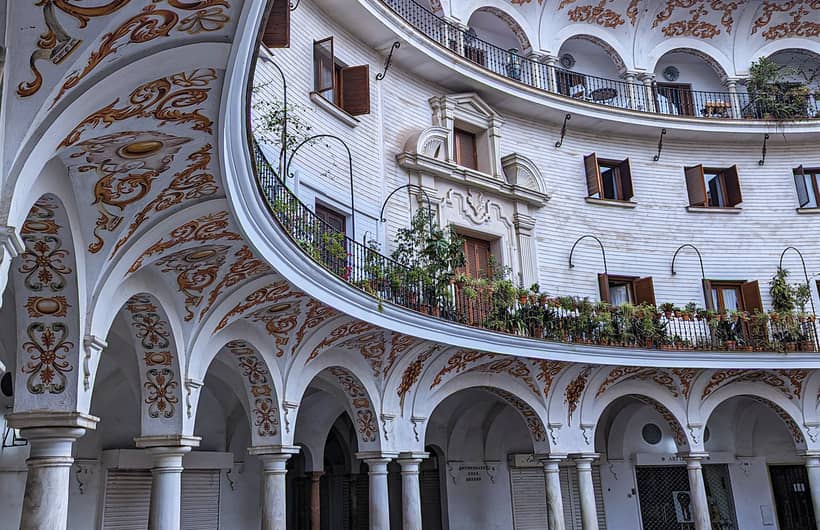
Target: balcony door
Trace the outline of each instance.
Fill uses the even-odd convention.
[[[690,84],[673,83],[656,83],[656,102],[658,111],[664,114],[695,116],[695,111],[692,90]]]

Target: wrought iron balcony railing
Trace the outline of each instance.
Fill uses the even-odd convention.
[[[664,312],[650,306],[615,306],[567,297],[551,298],[539,293],[517,294],[510,282],[506,282],[507,292],[502,294],[492,282],[482,282],[466,285],[453,280],[444,290],[419,277],[417,271],[381,254],[377,249],[354,240],[335,230],[316,215],[290,191],[265,158],[258,146],[253,146],[258,184],[272,214],[296,245],[337,277],[375,297],[380,305],[386,302],[442,319],[489,330],[549,341],[649,349],[719,351],[818,351],[818,338],[813,314],[745,313],[717,314],[705,311]]]
[[[811,94],[788,89],[779,94],[757,97],[747,92],[727,92],[699,91],[655,83],[647,84],[609,79],[568,70],[522,56],[515,49],[504,49],[477,37],[474,32],[467,31],[437,15],[413,0],[382,0],[385,4],[399,16],[429,38],[458,55],[494,73],[535,88],[574,99],[602,105],[662,115],[722,119],[802,120],[820,118],[820,102]]]

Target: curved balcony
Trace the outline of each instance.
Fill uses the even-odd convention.
[[[413,0],[381,0],[393,12],[419,32],[449,51],[493,73],[533,88],[575,100],[610,107],[657,115],[704,119],[786,121],[817,120],[820,116],[820,109],[812,96],[796,92],[786,92],[773,97],[757,97],[752,93],[741,91],[727,92],[694,90],[659,86],[653,81],[649,84],[599,77],[569,70],[522,56],[516,49],[505,49],[477,37],[474,31],[467,30],[437,15]]]
[[[444,272],[451,281],[443,287],[440,278],[421,277],[417,268],[406,266],[337,231],[316,215],[291,192],[258,148],[254,146],[257,181],[270,212],[295,245],[337,278],[377,299],[379,309],[388,303],[441,319],[484,330],[552,342],[637,349],[678,351],[817,352],[819,345],[814,315],[801,313],[754,313],[740,312],[718,313],[701,309],[680,310],[664,304],[665,312],[648,305],[632,306],[628,304],[617,306],[569,297],[551,298],[540,292],[516,289],[509,280],[468,284]]]

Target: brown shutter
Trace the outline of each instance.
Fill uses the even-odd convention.
[[[707,310],[715,311],[715,306],[712,291],[711,281],[707,279],[703,279],[702,282],[702,290],[703,288],[705,306]]]
[[[703,165],[696,165],[698,166],[685,167],[685,176],[689,199],[689,206],[708,206],[707,201],[707,193],[704,180]]]
[[[799,207],[805,207],[810,202],[809,191],[806,182],[804,168],[802,164],[799,167],[793,170],[795,183],[798,199]]]
[[[598,276],[599,289],[600,293],[601,301],[609,303],[610,302],[609,281],[608,274],[604,273],[599,273]]]
[[[290,44],[290,9],[289,0],[273,0],[271,6],[263,35],[263,44],[270,48],[287,48]]]
[[[656,305],[653,281],[652,277],[647,277],[645,278],[640,278],[633,281],[633,287],[636,305],[644,303],[654,306]]]
[[[737,167],[738,166],[734,165],[725,171],[725,177],[727,197],[728,206],[735,206],[742,202],[742,198]]]
[[[634,194],[631,173],[631,165],[628,158],[619,164],[619,169],[621,184],[623,195],[623,200],[630,201]]]
[[[319,41],[314,41],[314,91],[323,95],[328,91],[333,91],[337,88],[335,84],[334,43],[333,37],[329,37]]]
[[[762,313],[764,310],[760,292],[759,284],[756,280],[743,283],[741,286],[741,293],[743,300],[743,309],[748,312],[753,312],[757,311]]]
[[[359,65],[361,66],[348,67],[341,70],[341,106],[345,111],[354,116],[366,114],[370,113],[370,96],[369,73],[369,65]]]
[[[588,196],[592,197],[599,194],[599,198],[603,198],[600,194],[602,193],[603,187],[602,179],[597,159],[596,153],[593,153],[584,157],[584,161],[586,176],[588,187]]]
[[[462,166],[477,170],[476,138],[474,134],[457,128],[454,128],[454,134],[456,157],[456,163]]]

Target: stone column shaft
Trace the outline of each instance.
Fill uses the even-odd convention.
[[[422,519],[419,476],[419,464],[429,455],[426,453],[407,453],[400,455],[398,461],[401,466],[402,484],[402,530],[422,530]]]
[[[552,457],[540,459],[544,467],[546,493],[548,512],[548,526],[549,530],[565,530],[563,501],[560,483],[560,471],[559,464],[563,459],[563,457],[555,456],[550,456]]]
[[[261,530],[286,530],[287,520],[286,497],[286,476],[287,472],[286,465],[288,459],[294,454],[298,453],[300,448],[291,446],[261,446],[249,448],[248,452],[259,457],[262,463],[262,472],[263,480],[261,498]]]
[[[152,478],[148,530],[179,530],[181,523],[181,480],[183,469],[182,461],[184,454],[190,451],[190,447],[155,447],[148,450],[152,457]]]
[[[385,453],[374,451],[357,453],[357,458],[364,461],[368,464],[369,486],[369,530],[390,530],[388,479],[388,464],[398,453]]]
[[[702,470],[702,466],[701,462],[707,455],[699,453],[697,454],[691,454],[685,457],[686,461],[689,480],[693,514],[695,525],[695,530],[712,530],[704,480]]]
[[[820,453],[810,453],[805,455],[809,485],[815,517],[817,521],[817,529],[820,530]]]
[[[598,530],[598,517],[592,475],[592,469],[591,464],[598,455],[581,455],[575,458],[575,464],[577,469],[583,530]]]
[[[321,518],[321,478],[324,473],[320,471],[311,473],[311,490],[310,521],[311,530],[320,530]]]

